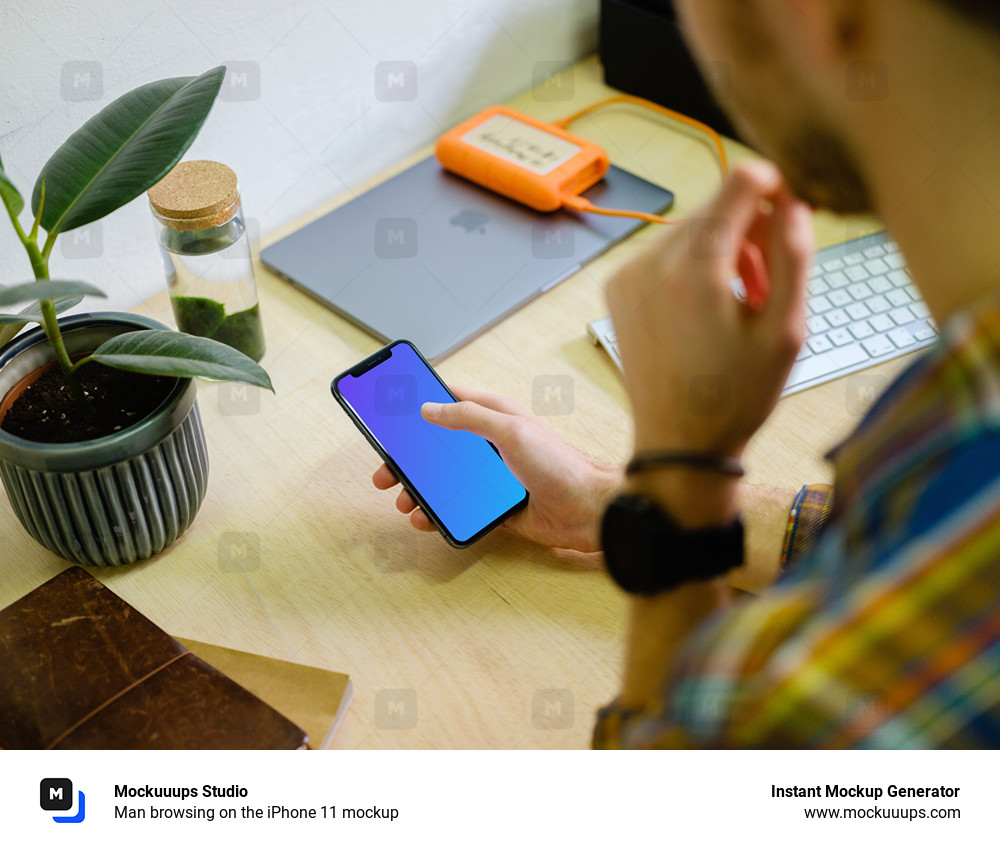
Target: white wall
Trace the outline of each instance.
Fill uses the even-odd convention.
[[[7,172],[27,200],[42,164],[66,137],[104,105],[131,88],[157,78],[197,74],[224,62],[230,69],[219,101],[186,158],[218,159],[237,170],[246,211],[263,235],[377,172],[483,106],[506,99],[595,49],[598,0],[258,0],[34,0],[0,0],[0,154]],[[165,287],[149,211],[143,196],[100,222],[60,237],[49,265],[53,277],[87,280],[108,291],[108,300],[87,299],[79,309],[128,309]],[[31,280],[31,269],[4,213],[0,209],[0,285]]]

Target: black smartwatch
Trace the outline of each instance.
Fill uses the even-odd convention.
[[[742,522],[738,517],[726,525],[692,529],[683,529],[654,501],[642,495],[625,493],[615,498],[606,509],[601,526],[601,541],[608,571],[617,584],[628,593],[649,596],[669,590],[688,582],[706,580],[723,575],[744,562],[744,538]]]

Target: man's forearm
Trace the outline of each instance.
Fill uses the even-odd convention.
[[[709,581],[692,582],[653,597],[634,597],[630,603],[630,622],[620,703],[623,709],[642,708],[659,695],[678,650],[690,633],[708,616],[727,601],[731,592],[728,576]],[[627,488],[655,499],[681,527],[696,528],[724,524],[732,519],[737,510],[737,488],[734,480],[716,473],[676,467],[633,475]]]
[[[704,473],[673,470],[636,477],[630,486],[655,498],[680,522],[691,527],[724,523],[738,506],[746,527],[745,564],[726,577],[707,582],[691,583],[652,598],[635,597],[630,602],[629,632],[620,702],[623,708],[640,708],[660,694],[678,652],[691,632],[708,616],[728,601],[731,587],[756,592],[766,589],[780,574],[780,557],[794,493],[757,487],[731,487],[726,482],[706,478]]]
[[[624,673],[619,704],[624,710],[643,709],[660,696],[678,651],[690,633],[708,616],[725,603],[732,591],[725,577],[705,582],[690,583],[652,598],[634,597],[630,600],[629,623]]]

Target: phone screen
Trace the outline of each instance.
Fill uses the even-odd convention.
[[[527,493],[488,441],[470,432],[448,430],[425,421],[419,412],[422,404],[429,401],[448,403],[456,400],[422,356],[406,341],[396,341],[334,380],[332,391],[421,506],[452,545],[463,546],[474,541],[525,504]]]

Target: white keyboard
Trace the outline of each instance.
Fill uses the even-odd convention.
[[[906,269],[900,252],[885,231],[821,250],[815,255],[809,276],[807,309],[808,334],[785,386],[784,395],[803,390],[930,345],[937,338],[937,330]],[[621,361],[616,338],[610,317],[589,323],[588,334],[594,343],[603,346],[620,369]]]

